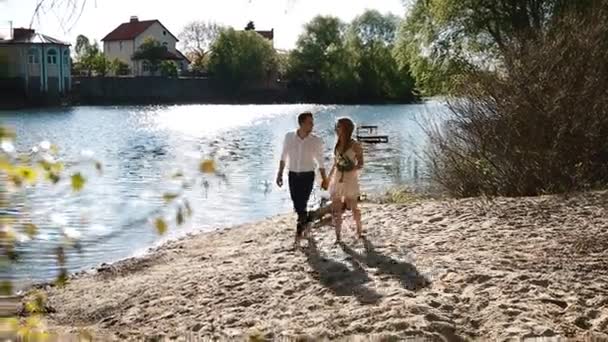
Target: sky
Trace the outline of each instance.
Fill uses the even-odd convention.
[[[82,0],[54,0],[64,3],[54,8],[46,7],[39,19],[34,21],[32,27],[44,34],[73,44],[77,35],[84,34],[92,40],[100,40],[121,23],[128,22],[131,16],[138,16],[140,20],[159,19],[174,35],[178,35],[185,24],[194,20],[212,21],[239,29],[244,28],[248,21],[253,20],[257,30],[269,30],[274,28],[275,36],[275,49],[290,49],[294,47],[299,35],[303,30],[303,25],[319,14],[336,16],[347,22],[367,9],[375,9],[383,13],[392,13],[402,17],[405,11],[401,0],[174,0],[170,1],[148,0],[87,0],[81,16],[75,15],[70,19],[69,3]],[[8,36],[11,20],[13,27],[29,27],[38,0],[0,0],[0,35]]]

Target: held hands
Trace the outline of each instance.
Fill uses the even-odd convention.
[[[283,178],[281,173],[278,173],[276,179],[276,183],[278,187],[282,187],[283,185]],[[329,182],[329,178],[325,177],[322,182],[321,184],[321,188],[324,190],[328,190]]]
[[[321,184],[321,188],[324,190],[328,190],[329,180],[327,177],[325,178],[324,178]]]

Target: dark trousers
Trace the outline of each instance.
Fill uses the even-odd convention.
[[[298,173],[289,171],[288,178],[290,194],[294,207],[294,209],[298,217],[296,234],[300,236],[302,233],[308,220],[307,205],[309,199],[313,188],[315,175],[314,171],[309,172],[302,172]]]

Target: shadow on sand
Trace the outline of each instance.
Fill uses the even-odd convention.
[[[304,250],[307,257],[307,261],[316,273],[315,278],[325,287],[338,296],[353,296],[362,304],[376,304],[382,296],[375,291],[365,286],[370,280],[365,270],[355,261],[352,270],[343,263],[325,257],[320,254],[314,239],[308,238],[308,246]]]
[[[388,275],[398,280],[404,288],[412,291],[416,291],[424,288],[430,285],[430,281],[419,273],[415,266],[409,263],[396,260],[377,251],[371,242],[367,238],[363,238],[365,253],[359,253],[343,243],[340,244],[342,250],[356,261],[366,264],[368,267],[377,269],[379,275]]]

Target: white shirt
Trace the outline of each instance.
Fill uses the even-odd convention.
[[[304,172],[315,171],[315,161],[319,168],[324,168],[323,147],[323,142],[321,138],[311,133],[303,139],[298,136],[297,131],[293,132],[290,132],[285,135],[281,157],[281,160],[286,162],[289,171],[296,172]]]

